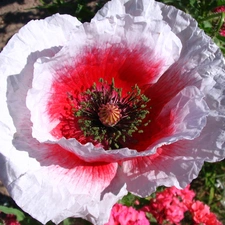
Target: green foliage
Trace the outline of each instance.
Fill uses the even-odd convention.
[[[83,219],[79,218],[69,218],[60,223],[60,225],[92,225],[91,223]]]
[[[96,11],[102,7],[107,1],[108,0],[99,0],[95,1],[87,0],[40,0],[40,5],[36,8],[39,9],[46,10],[49,14],[50,15],[57,13],[64,14],[69,14],[78,18],[81,22],[85,22],[90,21],[93,16],[95,15]]]
[[[118,203],[128,206],[128,207],[133,206],[134,206],[135,201],[140,199],[136,196],[130,193],[129,193],[121,199]]]
[[[3,206],[0,205],[0,212],[2,212],[6,214],[11,214],[15,215],[18,221],[23,221],[25,218],[25,214],[21,211],[15,208],[14,208]]]
[[[197,179],[194,180],[191,185],[192,189],[194,189],[196,193],[196,198],[202,201],[208,205],[210,206],[211,211],[215,212],[222,223],[225,224],[225,170],[225,160],[223,160],[223,161],[215,163],[205,163]]]
[[[157,192],[161,192],[166,188],[161,186],[157,188],[156,192],[155,192],[148,197],[144,198],[139,197],[134,195],[130,193],[129,193],[121,199],[118,203],[125,205],[129,207],[131,206],[132,207],[136,209],[140,209],[144,206],[149,204],[149,200],[153,198],[155,198]]]

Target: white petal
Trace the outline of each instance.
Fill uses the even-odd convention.
[[[178,188],[184,188],[194,179],[198,176],[199,171],[202,167],[203,161],[197,159],[193,157],[198,155],[192,153],[193,151],[186,149],[182,151],[177,147],[179,142],[175,142],[177,143],[166,146],[166,145],[162,147],[163,153],[160,152],[153,157],[146,157],[138,158],[123,163],[124,174],[124,179],[127,184],[128,191],[140,196],[145,197],[156,191],[157,186],[166,186],[168,187],[175,186]]]
[[[162,18],[161,11],[159,7],[155,1],[151,0],[123,0],[113,0],[106,3],[101,10],[98,11],[93,19],[94,20],[101,20],[111,16],[127,14],[133,16],[135,16],[137,20],[143,18],[145,18],[145,20],[151,20],[149,19],[157,20],[161,20]]]
[[[158,153],[153,156],[128,161],[123,163],[124,171],[126,175],[124,179],[127,182],[128,190],[141,196],[146,196],[155,191],[157,186],[175,186],[178,188],[183,188],[198,176],[204,162],[205,161],[213,162],[221,160],[225,157],[225,134],[224,130],[225,124],[225,93],[224,89],[225,85],[224,78],[225,70],[224,59],[218,47],[199,29],[195,20],[188,15],[172,7],[159,3],[162,10],[162,14],[164,19],[170,26],[173,32],[180,38],[183,47],[181,52],[180,59],[166,72],[170,75],[164,81],[164,85],[166,82],[166,88],[169,88],[183,79],[184,84],[189,85],[194,85],[200,89],[208,106],[209,112],[205,126],[199,136],[192,140],[181,140],[169,145],[165,145],[158,149]]]
[[[77,38],[81,39],[86,35],[88,35],[88,39],[87,41],[91,46],[95,43],[100,46],[108,43],[109,45],[113,43],[126,43],[131,49],[135,46],[141,43],[142,46],[145,46],[151,50],[155,53],[158,60],[164,60],[165,68],[168,68],[172,63],[178,59],[182,46],[179,40],[173,32],[171,32],[170,28],[164,21],[159,18],[149,19],[144,16],[140,18],[129,14],[121,14],[120,16],[112,14],[109,18],[104,18],[100,21],[93,19],[90,24],[84,24],[84,29],[85,35],[81,31],[77,31],[73,36],[71,36],[72,39]],[[142,9],[144,14],[146,13],[152,16],[152,12],[158,12],[159,8],[150,7],[155,4],[149,3],[154,1],[144,1],[145,7]],[[70,49],[73,49],[75,46],[73,40],[70,44]],[[106,5],[111,3],[115,6],[117,1],[113,1],[106,4]],[[71,55],[75,55],[73,51],[71,51]],[[152,11],[148,13],[148,9]],[[120,2],[118,6],[121,4]]]
[[[163,18],[169,25],[174,33],[178,36],[182,43],[182,50],[180,58],[178,63],[183,66],[184,70],[193,72],[196,77],[198,76],[199,80],[198,85],[201,90],[205,90],[206,94],[215,84],[214,77],[220,75],[224,75],[224,59],[222,54],[218,46],[213,42],[209,36],[205,35],[204,31],[198,28],[197,22],[189,15],[183,12],[172,7],[167,6],[163,4],[159,3],[162,11]]]
[[[196,148],[200,152],[204,151],[208,153],[208,157],[204,159],[207,161],[215,161],[223,159],[225,156],[225,141],[224,137],[225,117],[225,81],[224,77],[225,71],[225,63],[224,58],[219,48],[203,31],[199,29],[196,21],[188,15],[176,9],[159,3],[162,11],[163,18],[170,26],[172,30],[180,39],[183,47],[178,65],[182,65],[184,70],[184,75],[188,74],[188,76],[195,78],[195,84],[205,95],[205,100],[210,110],[210,114],[205,128],[201,134],[192,144],[192,148]],[[176,71],[172,69],[172,74]]]
[[[57,14],[53,16],[42,20],[38,20],[32,21],[20,29],[18,33],[13,36],[8,43],[1,53],[1,63],[1,70],[6,74],[11,74],[9,75],[18,74],[23,69],[27,62],[28,56],[32,53],[53,47],[57,46],[61,46],[65,44],[69,37],[71,30],[72,29],[81,24],[77,19],[71,16],[67,15],[61,15]],[[7,61],[12,67],[7,66]]]
[[[115,203],[127,193],[125,184],[117,179],[114,181],[117,171],[118,163],[110,164],[89,164],[82,161],[74,155],[56,145],[41,144],[28,135],[31,131],[27,130],[27,135],[25,131],[19,135],[14,136],[13,144],[15,148],[11,146],[0,154],[1,169],[4,175],[1,178],[12,196],[20,207],[42,223],[45,223],[51,220],[57,223],[57,224],[68,217],[81,217],[87,219],[95,224],[101,225],[107,222],[110,210]],[[4,139],[7,139],[6,130],[2,130]]]
[[[43,168],[40,159],[43,159],[43,154],[39,152],[41,146],[34,140],[29,135],[25,137],[26,132],[31,132],[30,116],[25,104],[26,93],[31,84],[34,62],[40,57],[52,57],[67,40],[70,32],[73,28],[80,24],[75,18],[68,16],[61,16],[57,15],[44,20],[31,22],[23,28],[13,37],[0,55],[1,64],[0,69],[2,73],[1,80],[1,108],[3,111],[0,118],[0,127],[1,134],[0,141],[1,151],[0,155],[1,171],[1,178],[8,189],[12,197],[14,197],[17,203],[36,218],[44,223],[52,219],[58,223],[69,216],[83,217],[97,223],[102,224],[107,221],[110,209],[114,203],[126,194],[126,188],[121,186],[121,191],[109,193],[100,196],[102,190],[107,186],[115,175],[111,174],[112,178],[103,179],[104,186],[93,185],[97,193],[96,195],[90,195],[90,189],[85,191],[82,184],[75,189],[73,185],[70,191],[68,189],[71,182],[67,174],[70,170],[49,164],[49,165]],[[58,175],[54,177],[51,170],[60,172],[61,174],[64,170],[66,182],[61,183],[66,186],[61,189],[61,184],[58,185],[59,179]],[[55,201],[60,201],[60,207],[54,208]],[[72,192],[73,199],[68,202]],[[103,208],[106,213],[103,218]],[[13,124],[10,116],[13,116]],[[15,127],[18,133],[15,135]],[[106,209],[105,203],[109,204]],[[6,97],[6,87],[8,94]],[[97,184],[101,184],[98,179]],[[7,107],[9,105],[9,114]],[[20,137],[23,137],[21,142]],[[7,96],[8,105],[6,101]]]
[[[209,125],[203,130],[203,134],[194,141],[184,140],[168,145],[163,146],[154,157],[146,157],[138,158],[123,163],[123,168],[125,174],[123,178],[126,182],[128,191],[143,197],[147,196],[154,192],[158,186],[166,186],[168,187],[175,186],[180,189],[186,187],[191,181],[197,177],[205,161],[210,161],[214,162],[225,157],[224,151],[218,150],[211,151],[210,148],[216,148],[215,136],[219,134],[213,134],[216,126],[219,125],[214,123]],[[202,136],[206,137],[203,143]]]
[[[18,107],[14,108],[10,113],[14,116],[18,117],[19,112],[18,111],[20,104],[26,100],[17,97],[26,94],[26,90],[32,79],[33,68],[32,66],[38,57],[45,56],[52,56],[61,48],[57,48],[63,45],[69,37],[71,29],[79,25],[80,23],[77,19],[66,15],[55,15],[44,20],[36,21],[30,21],[27,25],[20,29],[19,33],[14,35],[0,54],[0,81],[1,87],[0,91],[1,99],[0,97],[1,112],[0,121],[10,127],[11,130],[15,132],[12,119],[7,108],[7,100],[10,106],[10,101],[18,101]],[[8,98],[14,98],[12,99],[6,99],[6,93],[11,91],[7,91],[7,87],[8,85],[10,90],[12,87],[14,94]],[[13,122],[18,121],[16,118]]]

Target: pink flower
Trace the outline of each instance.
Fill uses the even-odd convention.
[[[221,36],[225,36],[225,25],[223,25],[220,30],[219,32]]]
[[[161,192],[156,193],[156,197],[150,201],[150,202],[149,206],[144,206],[142,209],[143,211],[151,213],[156,219],[159,224],[163,224],[165,220],[166,221],[170,223],[178,225],[180,222],[184,217],[184,213],[188,210],[188,206],[191,204],[195,194],[190,188],[189,184],[184,190],[180,190],[174,187],[168,188]]]
[[[150,224],[146,217],[144,212],[142,211],[138,211],[131,207],[124,206],[120,204],[115,204],[112,209],[110,217],[109,222],[104,225],[150,225]]]
[[[214,213],[210,212],[210,207],[199,201],[196,201],[193,199],[195,195],[194,191],[190,190],[190,184],[184,190],[180,190],[174,187],[168,188],[161,192],[156,193],[156,197],[151,200],[149,205],[145,206],[141,209],[145,212],[151,213],[156,219],[159,224],[171,224],[180,225],[180,223],[184,218],[184,213],[188,211],[191,213],[193,221],[196,225],[198,224],[209,225],[222,225],[221,221],[218,221]]]
[[[206,222],[205,221],[205,219],[210,212],[210,210],[209,206],[208,206],[203,203],[199,201],[197,201],[193,203],[190,209],[190,210],[193,214],[193,218],[196,223]]]
[[[16,216],[12,214],[3,214],[5,215],[0,215],[0,223],[3,219],[4,225],[20,225],[20,224],[17,220]],[[1,211],[0,214],[2,214]]]
[[[213,11],[218,13],[222,12],[225,12],[225,6],[220,6],[216,7]]]
[[[222,225],[222,223],[218,221],[214,213],[210,212],[210,210],[209,206],[208,206],[203,203],[199,201],[194,201],[196,202],[193,202],[189,209],[192,214],[194,222],[197,224],[210,225]]]
[[[0,104],[1,108],[0,121],[0,177],[19,206],[44,224],[50,220],[57,223],[68,217],[82,217],[97,225],[101,225],[108,221],[111,207],[129,191],[143,197],[151,194],[160,185],[183,188],[196,177],[205,161],[213,162],[224,158],[224,121],[225,115],[224,102],[224,59],[219,49],[198,27],[196,22],[188,15],[172,7],[150,0],[111,0],[95,16],[90,23],[81,24],[77,19],[67,15],[54,15],[44,20],[32,21],[22,28],[9,42],[0,55]]]

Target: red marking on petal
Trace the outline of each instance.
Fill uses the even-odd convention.
[[[146,118],[146,120],[149,119],[152,121],[147,125],[149,126],[141,126],[140,129],[142,129],[144,133],[134,133],[132,139],[135,141],[130,142],[127,147],[141,151],[147,150],[149,146],[153,144],[157,141],[165,137],[168,137],[172,135],[174,131],[174,124],[173,124],[175,117],[174,113],[168,110],[168,114],[164,117],[156,118],[155,119],[153,115],[150,114],[154,111],[154,108]]]
[[[176,116],[173,111],[169,110],[163,117],[159,117],[160,113],[167,103],[185,87],[193,83],[193,77],[181,75],[179,66],[176,65],[176,69],[169,70],[158,79],[157,83],[153,83],[160,72],[162,67],[162,62],[154,62],[151,52],[142,47],[137,47],[131,51],[127,48],[122,48],[119,45],[103,49],[94,47],[84,49],[74,60],[74,66],[65,66],[55,72],[55,79],[52,85],[51,96],[48,103],[48,113],[51,120],[60,120],[60,123],[52,131],[52,135],[58,138],[64,137],[67,138],[75,138],[83,144],[91,142],[95,145],[99,144],[92,139],[84,136],[79,126],[78,121],[79,118],[74,116],[74,111],[78,106],[81,99],[80,94],[90,88],[94,83],[99,84],[99,79],[102,78],[110,84],[113,77],[117,88],[122,88],[122,95],[126,95],[136,83],[144,95],[150,99],[148,105],[151,109],[144,122],[150,120],[152,121],[146,126],[137,127],[144,133],[134,133],[125,147],[128,147],[139,151],[143,151],[160,139],[171,136],[174,131],[174,120]]]
[[[196,86],[196,80],[194,76],[190,76],[189,74],[185,74],[180,72],[182,68],[178,65],[174,65],[174,67],[164,73],[156,83],[148,88],[144,93],[147,97],[152,100],[148,103],[151,108],[150,113],[147,115],[146,120],[152,120],[147,127],[140,127],[144,132],[140,134],[136,132],[133,136],[133,140],[139,140],[128,145],[129,148],[137,149],[139,151],[143,151],[145,150],[156,141],[162,138],[172,136],[175,129],[174,125],[174,121],[177,116],[174,111],[168,110],[167,114],[162,117],[159,117],[160,112],[164,109],[166,104],[173,98],[184,88],[187,86],[195,84]]]
[[[160,161],[163,159],[160,156],[165,152],[162,148],[158,148],[155,154],[153,155],[142,157],[137,157],[129,161],[125,162],[125,164],[129,164],[129,171],[131,171],[135,173],[135,171],[142,174],[143,173],[151,171],[152,170],[148,168],[150,168],[154,165],[157,165],[158,162],[160,165]]]
[[[51,120],[60,120],[60,122],[56,128],[52,130],[52,135],[58,138],[64,137],[69,138],[75,138],[84,144],[89,141],[88,138],[83,136],[78,124],[78,118],[74,116],[74,112],[73,109],[77,107],[80,100],[80,93],[84,92],[95,83],[98,85],[99,79],[102,78],[109,83],[111,83],[113,77],[115,81],[116,87],[123,89],[122,95],[126,95],[136,83],[142,90],[151,85],[159,75],[162,67],[162,61],[156,63],[153,58],[153,54],[147,50],[145,46],[136,48],[132,50],[118,46],[113,46],[105,49],[94,47],[84,49],[74,60],[74,66],[65,66],[56,71],[54,83],[53,82],[51,91],[52,95],[48,103],[48,113]]]
[[[39,159],[42,166],[46,167],[46,170],[51,171],[51,175],[53,179],[61,180],[61,182],[68,182],[68,187],[75,187],[77,191],[90,192],[96,189],[97,192],[101,191],[109,185],[116,174],[117,170],[117,163],[113,163],[95,162],[91,163],[85,162],[77,157],[74,153],[67,151],[58,145],[46,144],[45,145],[48,151],[44,152],[40,159]]]

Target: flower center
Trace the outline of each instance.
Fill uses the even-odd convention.
[[[122,116],[121,113],[121,111],[117,105],[109,103],[108,102],[105,106],[104,103],[99,109],[99,114],[98,112],[99,119],[102,123],[103,125],[111,127],[115,126],[118,123]]]
[[[78,119],[79,128],[83,131],[83,135],[100,143],[107,149],[116,149],[126,147],[126,142],[131,140],[132,137],[135,132],[141,133],[144,131],[138,128],[143,125],[146,126],[150,121],[145,119],[151,108],[147,109],[147,104],[149,100],[143,93],[142,95],[140,88],[136,85],[132,87],[130,92],[123,96],[122,95],[122,88],[115,88],[114,78],[111,84],[109,84],[101,78],[97,86],[95,82],[92,87],[81,94],[81,99],[78,104],[78,108],[73,110],[76,112],[74,114]]]

